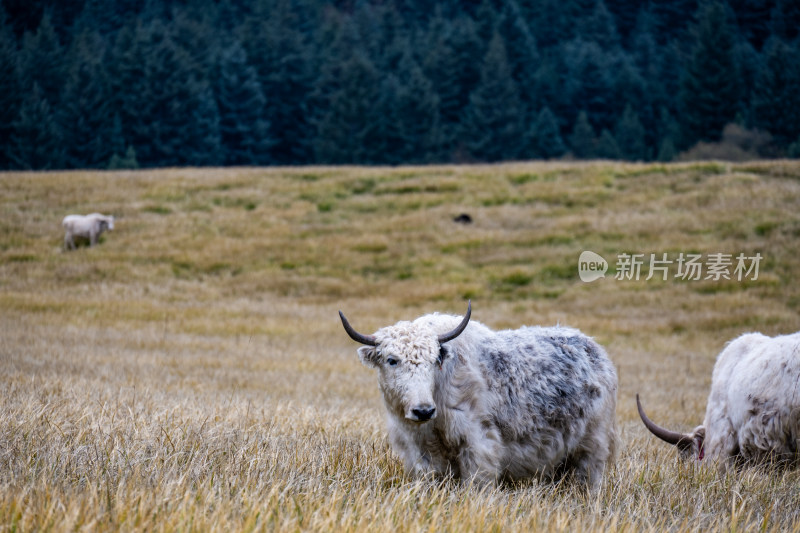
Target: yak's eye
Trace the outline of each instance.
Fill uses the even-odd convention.
[[[440,350],[437,362],[440,366],[441,365],[448,354],[448,349],[444,346],[440,346]]]
[[[398,363],[399,362],[395,359],[391,357],[390,357],[388,358],[387,359],[387,363],[391,366],[396,366]]]

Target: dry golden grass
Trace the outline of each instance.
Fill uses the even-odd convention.
[[[0,531],[65,530],[342,530],[346,531],[585,530],[800,530],[800,473],[746,469],[720,476],[704,467],[679,462],[674,451],[649,437],[636,416],[633,395],[641,391],[652,417],[665,425],[689,430],[702,420],[714,359],[726,341],[748,330],[774,334],[799,330],[800,162],[750,164],[520,164],[456,167],[240,169],[198,169],[103,173],[0,173]],[[409,479],[388,447],[375,375],[358,363],[354,345],[341,330],[336,310],[345,310],[357,328],[366,331],[430,311],[463,312],[466,297],[473,299],[473,317],[494,328],[559,322],[580,328],[606,345],[620,376],[618,419],[623,446],[598,495],[586,496],[572,487],[530,483],[487,490],[457,482]],[[618,253],[762,253],[758,281],[615,281],[612,275],[588,285],[578,280],[577,257],[588,248],[615,262]],[[95,211],[116,214],[116,228],[95,248],[63,253],[60,220],[65,214]],[[476,222],[466,227],[451,221],[460,212],[469,212]]]

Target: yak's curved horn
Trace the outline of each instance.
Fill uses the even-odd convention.
[[[339,313],[343,326],[345,330],[352,339],[359,343],[371,346],[376,346],[377,342],[375,336],[371,335],[364,335],[356,331],[350,324],[343,313],[340,310]]]
[[[645,413],[640,402],[638,392],[636,398],[639,415],[647,429],[658,438],[683,450],[691,447],[693,443],[693,439],[691,435],[681,433],[662,428],[649,419]]]
[[[442,344],[452,340],[459,336],[464,330],[468,324],[470,319],[471,313],[471,301],[468,301],[468,308],[466,314],[460,324],[453,330],[447,333],[438,336],[438,340],[439,344]]]

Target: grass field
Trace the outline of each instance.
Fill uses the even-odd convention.
[[[746,469],[721,476],[699,464],[680,463],[674,449],[651,438],[636,416],[634,394],[640,392],[654,421],[684,431],[702,422],[714,359],[727,341],[748,330],[776,334],[800,330],[800,162],[781,161],[749,164],[538,164],[383,168],[179,169],[108,173],[0,173],[0,531],[125,530],[169,531],[334,530],[338,531],[719,530],[800,531],[800,473]],[[474,318],[493,328],[560,323],[580,328],[606,346],[620,378],[617,417],[622,441],[618,458],[597,495],[587,496],[574,488],[533,482],[488,490],[449,480],[420,482],[407,477],[388,446],[376,376],[361,364],[336,315],[341,308],[362,332],[434,311],[462,314],[471,298]],[[676,260],[682,254],[761,254],[758,279],[704,280],[677,280],[677,261],[669,266],[669,280],[647,279],[650,253]],[[60,221],[67,213],[114,213],[117,226],[95,247],[64,253]],[[607,277],[587,284],[578,279],[578,256],[588,249],[609,260]],[[621,254],[646,254],[640,280],[616,280]],[[472,215],[473,225],[456,225],[451,219],[462,212]]]

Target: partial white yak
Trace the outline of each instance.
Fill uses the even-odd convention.
[[[744,334],[729,343],[718,356],[712,375],[711,390],[708,399],[704,422],[690,433],[681,433],[665,429],[652,422],[645,413],[637,396],[637,405],[640,416],[646,427],[659,438],[676,446],[684,457],[707,458],[717,464],[723,470],[735,462],[797,464],[800,441],[800,332],[789,335],[770,337],[757,333]]]

